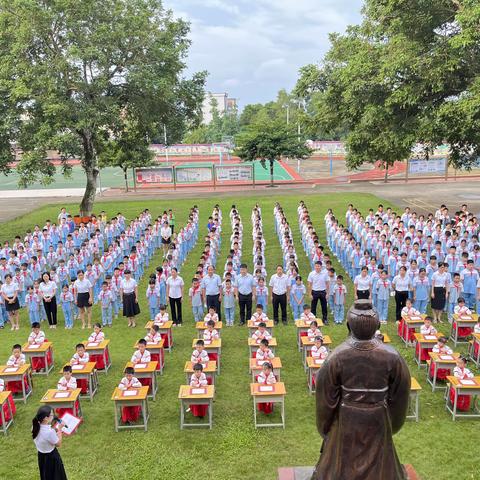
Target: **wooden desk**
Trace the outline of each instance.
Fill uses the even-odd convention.
[[[2,421],[1,427],[3,432],[6,436],[8,428],[9,428],[13,422],[13,413],[9,399],[11,392],[7,391],[2,391],[4,392],[0,392],[0,417]],[[9,412],[9,421],[6,420],[6,416],[4,410],[4,404]]]
[[[204,387],[201,387],[197,390],[202,390],[206,393],[197,394],[192,392],[193,388],[188,385],[182,385],[180,388],[178,397],[180,401],[180,428],[182,429],[186,427],[204,427],[208,426],[211,430],[213,426],[213,402],[215,391],[214,385],[208,385]],[[208,422],[198,423],[186,423],[185,418],[185,411],[192,405],[208,405]]]
[[[157,368],[161,375],[163,375],[164,363],[165,363],[164,358],[165,360],[164,351],[164,341],[162,338],[159,343],[147,342],[146,349],[153,355],[158,356],[159,360],[154,359],[152,360],[158,362]],[[133,347],[136,351],[138,348],[138,343],[134,343]]]
[[[76,389],[71,391],[65,391],[54,389],[49,389],[40,400],[40,404],[41,403],[48,405],[55,409],[61,408],[65,408],[72,409],[73,415],[82,418],[82,411],[80,401],[81,388]]]
[[[110,400],[114,401],[115,423],[115,431],[117,432],[121,429],[130,429],[143,428],[146,432],[149,418],[148,399],[147,400],[149,388],[146,386],[136,389],[126,390],[127,392],[131,392],[135,391],[135,395],[125,394],[125,390],[122,390],[116,387]],[[137,405],[141,408],[143,423],[132,425],[133,424],[125,425],[121,425],[119,419],[121,416],[121,409],[124,407],[132,407]]]
[[[98,389],[98,378],[96,372],[96,362],[89,362],[85,364],[73,365],[72,368],[72,375],[75,379],[80,380],[86,380],[88,383],[88,393],[80,395],[80,398],[90,398],[91,403],[94,396]],[[70,366],[70,363],[65,364]]]
[[[409,317],[411,316],[402,316],[403,321],[404,319],[404,324],[402,332],[401,337],[404,342],[406,346],[409,346],[409,340],[408,329],[414,328],[417,333],[421,327],[424,323],[424,319],[426,316],[426,314],[420,314],[422,315],[415,316]]]
[[[45,342],[39,345],[37,344],[30,345],[27,343],[22,346],[22,351],[25,355],[27,362],[31,363],[31,357],[40,357],[44,359],[45,365],[45,370],[38,372],[32,372],[33,374],[44,375],[48,375],[52,371],[54,366],[53,342]],[[51,355],[51,365],[48,364],[47,359],[48,351]]]
[[[211,341],[210,342],[206,340],[205,341],[204,350],[208,353],[213,353],[217,355],[217,362],[218,375],[220,375],[221,361],[221,354],[222,340],[220,339],[215,339]],[[196,343],[198,339],[193,339],[192,345],[192,349],[195,349]]]
[[[111,358],[109,352],[109,346],[110,340],[106,339],[101,342],[91,342],[85,341],[81,342],[85,345],[85,350],[91,355],[100,355],[103,357],[105,368],[103,369],[97,369],[97,371],[103,372],[107,374],[109,369],[111,366]]]
[[[470,359],[474,362],[477,367],[477,369],[480,365],[480,334],[478,333],[473,333],[472,336],[472,340],[470,341],[469,350],[469,355]],[[476,355],[475,353],[475,348],[477,351]]]
[[[197,329],[198,333],[198,338],[202,338],[203,340],[203,333],[207,328],[206,322],[202,321],[198,322],[196,322],[195,327]],[[216,322],[215,323],[215,327],[214,327],[218,332],[220,338],[222,336],[221,335],[223,327],[223,323],[220,321]]]
[[[437,387],[437,373],[439,368],[449,369],[452,370],[456,365],[456,359],[461,355],[455,352],[450,355],[441,354],[429,352],[430,362],[434,364],[434,374],[432,379],[430,378],[429,371],[430,370],[427,366],[427,381],[432,387],[432,393],[437,389],[444,389],[445,387],[443,384]]]
[[[250,337],[248,338],[249,356],[249,357],[253,357],[252,356],[258,349],[260,345],[260,341],[258,339],[258,341]],[[277,347],[277,341],[273,336],[273,338],[269,340],[269,347],[274,354],[275,354],[275,347]]]
[[[248,320],[247,322],[247,326],[249,330],[249,336],[252,336],[254,332],[258,329],[258,326],[261,321]],[[266,330],[272,335],[274,324],[273,320],[270,320],[270,319],[263,322],[266,324]]]
[[[434,335],[424,335],[420,333],[415,333],[415,342],[419,347],[417,353],[417,348],[415,348],[414,358],[419,368],[423,367],[427,365],[426,361],[422,361],[421,357],[422,355],[422,349],[429,349],[430,352],[434,346],[437,342],[439,337],[443,336],[442,332],[438,332]]]
[[[458,335],[458,329],[464,327],[469,327],[473,330],[474,327],[478,320],[478,314],[473,313],[470,315],[464,315],[460,316],[456,314],[453,315],[453,318],[449,340],[450,338],[454,342],[455,347],[459,343],[468,343],[467,337],[460,337],[464,340],[458,340],[459,336]],[[455,322],[455,327],[453,326]]]
[[[274,357],[273,359],[265,360],[258,360],[254,358],[250,358],[249,361],[250,362],[249,369],[252,375],[252,382],[256,384],[256,376],[261,372],[263,368],[263,364],[266,362],[270,362],[273,367],[273,373],[277,379],[277,382],[281,380],[280,378],[282,365],[281,361],[279,357]]]
[[[134,365],[131,361],[126,363],[125,368],[129,367],[133,367],[135,371],[134,376],[139,379],[150,379],[151,384],[148,388],[148,397],[155,401],[158,389],[157,376],[157,361],[151,361],[151,362]],[[139,365],[142,367],[137,367]]]
[[[307,370],[307,360],[308,354],[311,350],[315,343],[313,339],[311,340],[307,337],[306,336],[302,336],[301,338],[303,363],[305,371]],[[323,336],[323,346],[329,347],[328,346],[332,343],[331,339],[328,335],[324,335],[326,336]]]
[[[309,393],[311,394],[315,392],[314,378],[315,378],[318,371],[324,363],[326,359],[313,358],[309,356],[307,359],[308,377],[308,381]]]
[[[255,428],[268,427],[280,427],[285,428],[285,400],[286,390],[283,382],[279,382],[272,385],[266,385],[255,383],[250,384],[250,391],[253,399],[254,417],[254,422]],[[259,403],[277,403],[281,404],[281,423],[258,423],[257,418],[257,408]],[[268,391],[266,391],[268,387]]]
[[[470,379],[461,380],[453,376],[448,376],[447,379],[449,386],[447,383],[446,398],[446,408],[452,415],[452,419],[454,422],[457,417],[466,417],[475,418],[480,417],[480,410],[478,404],[478,397],[480,394],[480,376],[476,376]],[[457,412],[457,403],[459,395],[467,395],[472,397],[473,404],[471,408],[472,412],[461,413]],[[450,403],[449,387],[453,388],[455,392],[454,403],[452,406]]]
[[[206,378],[211,380],[211,384],[213,385],[215,384],[216,366],[216,361],[210,361],[203,365],[203,373],[205,374]],[[184,368],[184,372],[186,375],[186,382],[189,386],[192,375],[194,372],[193,367],[194,363],[190,361],[186,361]]]
[[[11,381],[17,381],[21,382],[22,388],[22,396],[16,397],[12,394],[14,401],[23,401],[26,405],[27,399],[33,392],[32,372],[30,364],[27,363],[23,365],[18,367],[7,366],[5,365],[0,366],[0,378],[2,378],[6,384]],[[4,386],[7,388],[7,385]]]
[[[295,320],[295,324],[297,332],[297,343],[298,349],[300,352],[302,348],[301,339],[303,333],[307,333],[310,327],[312,321],[306,321],[299,319]],[[319,328],[323,327],[324,325],[322,320],[320,319],[316,319]]]
[[[170,321],[165,322],[162,324],[156,323],[159,327],[159,332],[162,337],[166,337],[168,340],[168,350],[170,354],[173,346],[173,338],[172,329],[173,321],[169,320]],[[150,321],[146,323],[145,327],[148,333],[149,333],[152,326],[153,326],[154,322]]]
[[[409,409],[411,413],[407,414],[406,418],[410,419],[414,419],[417,423],[419,419],[419,394],[422,388],[416,379],[417,378],[411,377],[411,385],[409,403]]]

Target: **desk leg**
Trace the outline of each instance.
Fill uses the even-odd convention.
[[[257,404],[256,397],[253,397],[253,401],[254,417],[254,424],[256,430],[257,428]]]
[[[434,375],[432,381],[432,392],[435,392],[436,387],[436,383],[437,375],[438,366],[437,362],[435,362],[434,373]]]
[[[281,404],[282,402],[282,424],[284,430],[285,428],[285,401],[283,397]]]
[[[89,393],[90,401],[93,402],[93,373],[89,375],[88,383],[89,381]]]
[[[105,367],[104,370],[106,374],[108,372],[107,359],[106,350],[107,352],[107,348],[108,347],[104,348],[103,353],[103,359]]]
[[[2,429],[5,436],[7,433],[6,420],[3,408],[3,405],[0,405],[0,412],[2,423]],[[7,398],[7,402],[8,404],[8,400]]]
[[[453,414],[453,421],[457,420],[456,419],[457,408],[458,390],[456,387],[454,391],[455,393],[454,397]]]
[[[417,423],[419,420],[419,395],[417,391],[415,401],[415,419]]]
[[[143,418],[144,430],[147,431],[148,414],[147,409],[147,401],[146,399],[142,401],[142,414]]]
[[[114,415],[115,431],[118,432],[119,428],[118,413],[118,409],[119,409],[118,405],[116,401],[114,401]]]
[[[183,400],[181,400],[180,403],[180,411],[181,409],[180,416],[180,425],[181,431],[184,427],[184,408],[185,406]]]
[[[421,363],[421,356],[422,350],[421,343],[417,343],[418,347],[419,345],[418,354],[418,359],[417,361],[418,365],[418,369],[420,369]],[[416,347],[415,348],[416,350]]]
[[[26,375],[23,375],[21,379],[22,389],[23,401],[25,405],[27,401],[27,396],[25,386],[25,381]],[[27,382],[28,384],[28,379]]]
[[[209,428],[211,431],[213,424],[213,401],[211,398],[209,402],[209,408],[208,406],[209,412]]]
[[[219,349],[217,354],[218,366],[218,375],[220,375],[221,361],[221,349]]]

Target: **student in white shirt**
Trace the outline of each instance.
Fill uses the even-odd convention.
[[[38,464],[41,479],[51,479],[66,480],[67,478],[63,463],[57,448],[61,446],[62,442],[62,424],[51,425],[54,419],[54,409],[46,404],[45,406],[40,407],[32,421],[32,437],[38,452]]]

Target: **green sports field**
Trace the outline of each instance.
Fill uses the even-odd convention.
[[[174,331],[176,345],[171,355],[166,352],[166,368],[159,380],[159,395],[156,402],[150,402],[151,416],[148,431],[114,433],[111,394],[121,377],[123,367],[132,354],[134,342],[146,333],[142,327],[148,319],[145,295],[146,278],[141,281],[141,313],[137,329],[127,329],[123,319],[105,332],[111,340],[112,368],[107,376],[100,374],[100,389],[93,402],[83,400],[84,422],[75,436],[65,439],[61,451],[69,478],[75,480],[111,480],[163,479],[187,480],[204,477],[213,480],[274,480],[279,466],[313,465],[318,459],[321,442],[315,427],[314,397],[308,394],[305,374],[296,344],[295,331],[289,315],[289,326],[277,326],[274,333],[279,343],[277,352],[283,362],[282,379],[286,385],[286,429],[265,429],[257,432],[253,427],[253,407],[249,392],[247,329],[236,326],[223,332],[222,373],[217,379],[213,430],[179,430],[178,388],[185,380],[182,367],[190,355],[195,331],[189,306],[185,305],[185,326]],[[401,461],[415,466],[422,479],[449,480],[479,480],[478,455],[480,422],[471,420],[452,422],[444,407],[443,391],[432,394],[427,387],[424,370],[418,371],[413,361],[413,351],[398,340],[392,321],[386,330],[422,386],[419,424],[409,421],[394,439]],[[87,337],[77,324],[73,330],[46,330],[48,337],[54,344],[56,365],[55,374],[45,377],[34,377],[34,393],[25,405],[19,403],[14,425],[6,438],[0,435],[0,479],[37,479],[35,450],[29,435],[31,420],[45,391],[56,385],[61,365],[70,359],[75,344]],[[251,264],[252,243],[250,217],[251,208],[257,202],[261,205],[266,239],[267,270],[269,275],[283,256],[273,227],[273,198],[257,196],[199,200],[201,231],[205,231],[205,225],[215,203],[219,202],[224,214],[222,248],[218,262],[221,271],[225,260],[230,229],[228,213],[232,203],[236,204],[243,218],[244,230],[243,260]],[[292,226],[302,275],[306,278],[309,268],[302,251],[296,217],[296,208],[300,199],[306,201],[318,232],[324,239],[323,217],[328,207],[341,216],[350,202],[364,211],[382,201],[373,195],[343,194],[286,196],[279,199]],[[179,226],[184,223],[191,200],[165,201],[161,199],[141,202],[97,203],[96,210],[105,210],[110,216],[120,210],[129,219],[145,208],[149,208],[154,215],[168,208],[174,208]],[[45,207],[1,226],[1,240],[8,239],[45,219],[56,215],[59,207]],[[0,330],[0,361],[5,362],[12,343],[23,343],[28,335],[27,320],[23,313],[21,331]],[[188,284],[202,249],[200,241],[189,256],[181,274]],[[337,345],[346,338],[347,331],[345,326],[330,326],[323,329]],[[160,260],[157,254],[150,267],[151,272]],[[99,308],[94,308],[94,319],[99,321]],[[68,205],[68,210],[75,214],[75,206]],[[352,284],[348,281],[351,302]]]
[[[71,177],[65,178],[57,168],[57,173],[53,176],[54,182],[48,185],[44,185],[38,182],[29,186],[27,190],[51,188],[52,189],[77,188],[85,188],[85,174],[82,168],[77,165],[72,168]],[[104,188],[122,188],[125,186],[124,173],[120,168],[108,167],[102,169],[100,175],[100,185]],[[0,190],[16,190],[18,187],[18,174],[14,171],[7,176],[0,174]],[[274,168],[274,178],[276,181],[281,180],[290,180],[293,178],[286,169],[275,161]],[[255,177],[256,181],[266,181],[270,180],[270,173],[269,168],[265,169],[258,162],[255,166]],[[198,162],[186,163],[173,160],[173,164],[185,167],[198,167],[211,166],[211,162]],[[132,170],[128,170],[128,180],[130,188],[133,188],[134,183]],[[159,163],[158,166],[169,166],[165,163]],[[246,166],[252,163],[245,162]]]

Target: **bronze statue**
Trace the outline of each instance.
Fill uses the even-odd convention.
[[[346,315],[350,337],[333,351],[319,370],[316,379],[316,401],[317,427],[323,440],[320,458],[311,480],[405,480],[407,475],[396,454],[392,436],[400,430],[405,420],[408,406],[410,389],[410,373],[404,360],[394,348],[384,344],[374,337],[379,325],[378,315],[369,300],[357,300]]]

